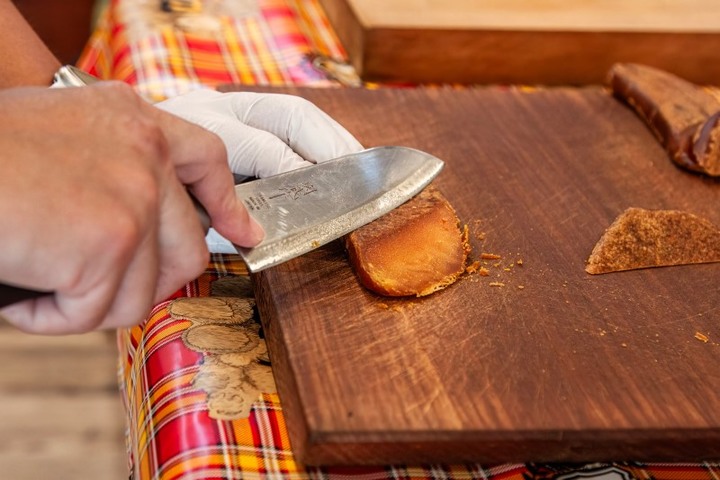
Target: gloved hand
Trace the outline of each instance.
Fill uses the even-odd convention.
[[[226,146],[230,168],[241,179],[249,177],[266,177],[362,150],[362,145],[337,122],[309,101],[297,96],[278,94],[264,94],[248,92],[222,93],[210,89],[195,91],[158,103],[157,107],[203,127],[218,135]],[[211,252],[220,253],[236,253],[235,247],[212,228],[205,239]]]
[[[157,107],[203,127],[218,135],[226,145],[230,168],[237,176],[262,178],[362,150],[362,145],[342,126],[312,103],[298,96],[278,94],[265,94],[248,92],[222,93],[209,89],[195,91],[158,103]]]

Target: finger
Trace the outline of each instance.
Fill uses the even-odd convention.
[[[252,247],[261,241],[264,236],[264,231],[249,215],[244,206],[236,196],[234,190],[234,180],[228,164],[226,147],[219,137],[204,128],[157,109],[153,109],[158,117],[168,138],[169,154],[175,167],[175,172],[180,182],[188,188],[205,208],[210,216],[213,227],[220,233],[235,244],[245,247]]]
[[[116,216],[115,221],[118,226],[113,235],[119,248],[110,247],[109,241],[102,241],[108,246],[103,255],[80,259],[73,263],[81,262],[86,265],[78,270],[84,272],[77,281],[67,286],[58,287],[54,293],[32,300],[13,305],[3,310],[3,315],[22,330],[35,333],[52,334],[65,334],[86,332],[97,328],[129,326],[141,322],[148,310],[154,297],[158,255],[151,221],[139,228],[123,221]],[[83,256],[81,245],[77,252]]]
[[[115,292],[116,282],[107,281],[96,284],[95,288],[86,292],[75,292],[71,295],[59,294],[51,294],[34,299],[10,305],[0,310],[0,315],[21,330],[30,333],[36,333],[52,335],[57,334],[69,334],[86,332],[97,328],[109,309],[110,301]]]
[[[209,259],[209,254],[204,241],[204,233],[198,216],[194,206],[181,183],[174,178],[168,182],[165,196],[161,202],[158,227],[158,275],[155,292],[154,303],[161,302],[182,286],[198,277],[206,269]]]
[[[152,305],[157,303],[156,294],[160,277],[160,264],[161,258],[158,240],[158,226],[155,222],[147,225],[144,238],[136,250],[117,287],[113,302],[108,312],[99,328],[122,328],[139,324],[146,318]]]
[[[308,100],[292,95],[243,93],[229,97],[233,110],[241,122],[252,127],[266,131],[279,138],[304,159],[313,163],[325,161],[362,150],[362,145],[340,124]]]

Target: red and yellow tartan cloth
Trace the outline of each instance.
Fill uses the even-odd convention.
[[[205,0],[211,7],[207,13],[189,14],[161,11],[161,1],[151,2],[140,0],[110,0],[78,61],[80,68],[103,79],[121,80],[132,85],[149,100],[158,101],[201,87],[213,87],[222,84],[275,85],[294,84],[324,86],[336,84],[321,71],[313,66],[313,59],[318,57],[343,61],[347,57],[317,0]]]
[[[164,303],[157,305],[143,324],[118,332],[120,388],[127,415],[127,440],[131,478],[141,480],[204,479],[352,480],[417,479],[459,480],[464,479],[655,479],[720,480],[720,464],[655,464],[625,463],[577,465],[549,464],[376,466],[372,467],[306,467],[295,462],[289,442],[281,405],[273,389],[261,390],[261,395],[219,375],[225,382],[222,393],[211,390],[202,368],[247,368],[247,358],[241,353],[222,353],[224,346],[214,354],[203,351],[203,332],[228,326],[216,323],[235,321],[231,317],[190,319],[173,313],[173,308],[192,298],[213,301],[223,294],[212,287],[230,279],[231,294],[248,276],[238,255],[214,255],[205,274]],[[200,3],[207,12],[165,12],[159,7],[164,3],[139,0],[110,0],[77,66],[101,78],[125,81],[154,102],[197,88],[214,87],[221,84],[337,86],[312,60],[319,57],[343,62],[347,59],[317,0],[208,0]],[[254,400],[247,415],[234,417],[221,409],[247,395]],[[230,325],[232,331],[246,339],[240,325]],[[210,305],[202,304],[204,315],[212,317]]]

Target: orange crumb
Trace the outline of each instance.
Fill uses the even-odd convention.
[[[490,273],[488,269],[484,267],[480,267],[480,268],[478,271],[479,275],[484,276],[489,276],[490,274]]]
[[[503,258],[501,256],[496,254],[488,253],[483,252],[482,254],[481,252],[481,259],[485,259],[490,260]]]
[[[493,287],[504,287],[505,285],[504,283],[500,282],[490,282],[489,285]]]
[[[481,269],[480,262],[476,260],[472,263],[466,267],[466,272],[469,274],[475,273],[479,271]]]
[[[480,220],[476,219],[471,222],[473,223],[472,224],[473,234],[476,239],[481,241],[485,240],[486,234],[486,233],[480,230],[482,222]]]
[[[709,337],[706,335],[700,332],[696,332],[694,336],[695,336],[696,339],[705,343],[708,343],[709,341]]]

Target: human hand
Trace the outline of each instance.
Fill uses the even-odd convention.
[[[146,104],[128,85],[107,82],[80,89],[55,90],[40,88],[0,90],[0,161],[4,173],[0,177],[0,216],[3,220],[3,231],[0,237],[0,282],[55,293],[4,308],[0,314],[21,329],[38,333],[68,333],[88,331],[96,328],[129,326],[143,320],[151,307],[200,274],[206,268],[208,255],[198,217],[185,189],[189,189],[208,210],[215,228],[235,243],[252,247],[263,236],[234,195],[224,147],[218,136]]]
[[[210,89],[194,91],[156,104],[158,108],[174,114],[216,133],[225,143],[230,168],[240,180],[250,177],[262,178],[325,161],[362,150],[362,146],[352,135],[333,119],[309,101],[297,96],[246,92],[221,93]],[[236,253],[234,245],[212,228],[206,239],[210,251],[222,253]]]
[[[298,96],[244,92],[222,93],[212,90],[198,90],[155,104],[158,108],[170,112],[217,134],[226,145],[231,170],[238,176],[262,178],[335,158],[362,150],[362,145],[342,126],[312,103]]]

